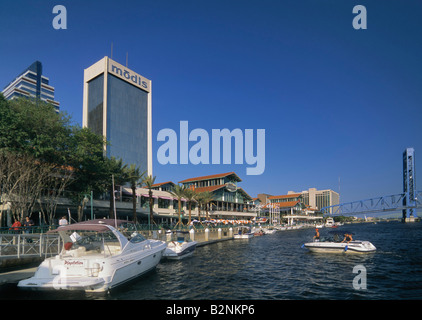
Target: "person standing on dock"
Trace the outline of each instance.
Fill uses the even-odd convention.
[[[30,229],[34,226],[34,224],[33,220],[28,217],[26,217],[26,219],[24,223],[25,231],[25,233],[29,233]]]
[[[22,225],[20,221],[16,219],[15,218],[14,222],[9,229],[13,231],[13,233],[19,233],[17,232],[21,229]]]
[[[59,221],[59,226],[63,226],[68,225],[68,222],[65,216],[63,216]]]

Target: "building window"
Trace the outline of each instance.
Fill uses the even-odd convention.
[[[163,208],[168,209],[170,205],[170,200],[164,199],[159,198],[158,201],[158,208]]]

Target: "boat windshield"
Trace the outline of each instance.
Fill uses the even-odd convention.
[[[190,233],[187,231],[175,230],[177,231],[170,231],[170,230],[166,232],[167,240],[167,241],[183,243],[184,242],[189,242],[193,241],[190,239]]]
[[[133,232],[129,238],[130,242],[133,243],[138,243],[146,240],[147,239],[140,234],[135,232],[134,233]]]
[[[113,255],[121,252],[121,245],[119,241],[116,237],[113,232],[110,231],[102,232],[86,230],[82,230],[74,231],[69,230],[67,231],[61,231],[59,232],[62,237],[64,241],[64,248],[63,246],[64,253],[78,256],[90,254],[101,253],[105,255]]]
[[[328,236],[321,236],[319,240],[321,242],[341,242],[343,239],[344,238],[339,235],[332,235]]]
[[[354,235],[354,233],[346,230],[336,230],[334,231],[329,231],[327,235],[323,236],[321,236],[319,241],[322,242],[341,242],[344,240],[345,236],[345,234],[349,234]]]

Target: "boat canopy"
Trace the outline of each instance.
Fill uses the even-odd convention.
[[[48,231],[47,233],[52,233],[62,231],[78,231],[87,230],[101,232],[109,231],[111,229],[107,226],[111,226],[116,228],[121,225],[127,223],[132,223],[132,222],[125,220],[103,219],[93,219],[95,220],[90,220],[73,224],[65,225],[66,226],[61,226],[56,229]]]

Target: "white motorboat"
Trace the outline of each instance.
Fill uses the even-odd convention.
[[[239,229],[238,233],[234,235],[234,239],[248,239],[254,237],[254,235],[251,231],[251,228],[249,227],[239,227]]]
[[[325,223],[325,227],[333,227],[335,224],[334,219],[330,217],[328,218],[327,218]]]
[[[306,243],[303,246],[313,252],[338,253],[348,252],[351,253],[367,253],[376,251],[376,247],[371,243],[372,242],[359,240],[343,241],[341,235],[352,234],[351,232],[343,231],[333,231],[329,232],[335,236],[326,238],[320,236],[320,239],[316,239],[312,242]]]
[[[273,234],[278,231],[278,230],[273,227],[269,227],[265,228],[262,228],[263,232],[266,234]]]
[[[148,272],[154,269],[160,261],[166,246],[165,242],[156,240],[147,240],[142,235],[132,231],[130,237],[124,235],[129,229],[119,231],[116,226],[121,226],[129,221],[107,219],[99,219],[63,226],[48,232],[58,232],[63,242],[63,248],[59,255],[45,259],[38,268],[33,277],[18,282],[18,288],[81,290],[92,292],[104,292]]]
[[[308,243],[305,243],[305,247],[314,252],[344,252],[365,253],[372,252],[376,250],[376,248],[371,242],[367,241],[362,241],[356,240],[348,243],[342,242],[338,243],[334,242],[326,242],[316,241]]]
[[[170,238],[167,243],[167,247],[163,254],[163,257],[172,260],[179,260],[193,255],[197,245],[197,242],[189,239],[188,232],[175,231],[177,232],[173,233],[171,231],[166,235]]]

